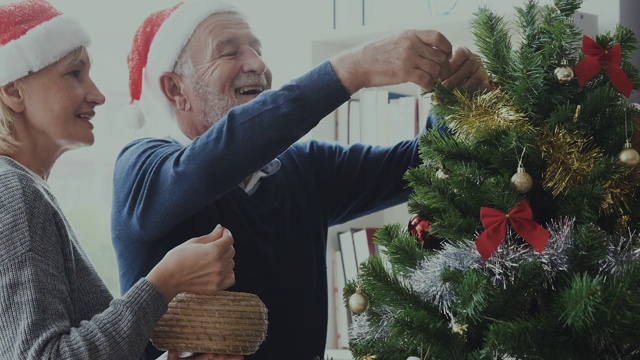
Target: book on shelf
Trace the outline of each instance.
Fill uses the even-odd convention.
[[[346,138],[346,144],[353,144],[361,142],[361,105],[359,100],[351,99],[353,100],[348,101],[347,118],[347,123],[346,128],[347,132],[345,136],[341,136],[340,138]]]
[[[334,111],[335,129],[334,139],[340,144],[344,145],[349,144],[349,112],[352,105],[352,100],[349,100],[340,106]]]
[[[358,275],[358,266],[356,258],[354,245],[353,241],[352,230],[348,230],[338,233],[338,238],[341,256],[341,262],[336,262],[341,265],[342,265],[343,283],[344,284],[351,280],[356,280]],[[342,328],[342,334],[344,334],[344,328],[347,328],[346,337],[342,335],[341,341],[347,340],[347,348],[348,346],[348,331],[352,321],[351,314],[348,310],[347,313],[346,325],[344,322],[345,320],[343,316],[341,319],[336,311],[336,328]],[[341,306],[346,310],[344,307],[344,303],[342,299],[342,295],[341,293],[339,299],[336,299],[336,306]]]
[[[419,104],[417,96],[405,96],[389,100],[388,108],[387,135],[387,145],[393,145],[401,141],[415,138],[421,129],[419,123]]]
[[[358,274],[358,266],[356,258],[355,251],[352,234],[351,230],[338,233],[338,237],[340,249],[342,257],[342,262],[344,273],[345,278],[345,282],[356,279]]]
[[[377,253],[376,245],[373,240],[374,235],[378,228],[370,227],[366,227],[352,232],[352,235],[357,263],[359,268],[361,264],[369,258],[369,256],[374,255]]]
[[[365,144],[374,145],[380,145],[381,143],[377,137],[384,135],[384,131],[379,131],[379,123],[382,124],[382,119],[386,118],[386,105],[388,102],[388,91],[377,88],[367,88],[360,90],[359,95],[361,107],[360,118],[361,142]]]
[[[345,284],[345,277],[342,262],[342,254],[340,250],[335,250],[332,258],[333,276],[333,285],[334,307],[336,327],[336,337],[337,347],[343,349],[349,349],[349,330],[350,318],[349,313],[343,301],[343,292]]]
[[[366,227],[364,228],[356,228],[338,233],[339,250],[335,250],[332,258],[333,288],[336,336],[338,348],[348,349],[349,345],[349,328],[352,322],[351,314],[345,306],[343,299],[343,290],[347,281],[357,279],[360,264],[366,260],[369,256],[374,255],[380,256],[387,269],[391,269],[385,255],[381,253],[383,247],[376,245],[373,239],[378,227]]]
[[[350,99],[344,103],[334,111],[334,138],[336,142],[342,145],[346,145],[360,142],[360,107],[358,99]]]

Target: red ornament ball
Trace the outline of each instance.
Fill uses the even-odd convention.
[[[408,224],[408,231],[415,239],[424,249],[434,250],[438,250],[442,248],[442,240],[428,233],[431,223],[428,219],[415,215],[417,216],[412,217]]]

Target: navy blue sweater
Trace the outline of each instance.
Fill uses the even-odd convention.
[[[327,315],[326,243],[328,227],[406,201],[410,191],[402,177],[405,171],[419,163],[417,140],[409,140],[388,148],[359,145],[347,147],[316,141],[295,143],[324,117],[348,99],[349,95],[334,74],[329,63],[325,62],[308,73],[277,90],[265,92],[251,102],[231,110],[228,115],[186,147],[170,139],[139,139],[126,146],[119,156],[115,166],[112,224],[113,241],[118,260],[121,288],[124,292],[148,272],[169,250],[188,239],[208,233],[218,224],[228,227],[234,236],[236,284],[230,290],[256,293],[268,307],[269,325],[267,338],[256,354],[245,359],[287,359],[304,360],[323,355],[326,341]],[[278,172],[262,179],[255,193],[250,195],[237,184],[276,158],[282,163]],[[161,353],[149,346],[146,353],[149,360]]]

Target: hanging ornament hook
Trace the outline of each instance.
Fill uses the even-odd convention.
[[[623,165],[627,167],[633,167],[640,164],[640,154],[633,147],[631,143],[631,137],[628,128],[628,122],[626,118],[624,122],[625,128],[625,143],[623,149],[619,154],[619,162]]]
[[[526,144],[523,149],[522,154],[518,158],[518,162],[517,171],[511,178],[511,182],[517,192],[521,193],[525,193],[529,191],[532,187],[533,181],[530,175],[526,171],[523,165],[523,161],[524,155],[526,151]]]

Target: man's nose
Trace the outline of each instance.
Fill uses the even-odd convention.
[[[243,72],[251,72],[259,74],[263,74],[266,71],[267,67],[260,54],[257,53],[254,49],[250,48],[245,53],[243,67]]]

